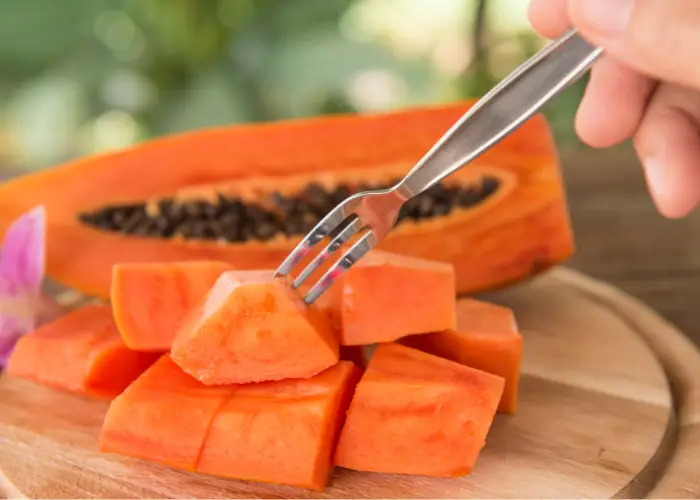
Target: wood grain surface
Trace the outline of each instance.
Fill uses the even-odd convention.
[[[621,147],[604,150],[577,149],[562,152],[562,166],[577,245],[576,254],[566,265],[612,284],[641,300],[682,331],[696,346],[700,346],[700,323],[697,312],[700,293],[700,210],[681,220],[668,220],[658,214],[647,191],[639,161],[628,143]],[[700,498],[700,380],[700,356],[684,338],[667,339],[656,335],[652,340],[656,352],[683,373],[672,375],[682,404],[681,425],[677,450],[665,478],[651,496],[655,498]],[[695,391],[687,390],[691,385]]]
[[[685,345],[683,364],[676,366],[673,346],[686,341],[682,334],[641,304],[604,285],[561,268],[548,276],[488,297],[514,308],[525,339],[520,408],[516,416],[498,416],[475,472],[464,478],[448,480],[406,476],[370,474],[339,470],[323,496],[363,498],[566,498],[641,497],[653,490],[659,494],[695,491],[694,472],[700,464],[689,461],[696,449],[684,446],[684,439],[696,439],[697,407],[697,351]],[[65,498],[154,498],[311,497],[316,495],[301,490],[219,479],[178,471],[145,462],[96,453],[95,443],[106,404],[82,399],[23,381],[0,378],[0,463],[5,491],[10,496]],[[677,463],[673,457],[677,449],[689,457]],[[656,341],[665,351],[658,355]]]
[[[617,148],[604,150],[570,149],[562,152],[561,159],[577,246],[575,255],[566,265],[614,285],[638,298],[677,326],[700,347],[700,323],[697,314],[700,291],[700,209],[686,218],[678,220],[668,220],[658,214],[647,191],[639,162],[630,146],[626,145]]]

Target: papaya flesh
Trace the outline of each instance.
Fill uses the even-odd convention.
[[[328,316],[313,305],[307,306],[299,295],[285,283],[273,277],[273,271],[227,271],[221,275],[209,292],[191,312],[183,322],[175,337],[171,351],[172,358],[183,370],[208,385],[251,383],[313,376],[338,362],[339,358],[338,341]]]
[[[194,471],[209,427],[216,413],[234,392],[236,386],[225,386],[207,387],[182,371],[166,354],[159,359],[110,404],[100,435],[99,450],[106,453],[114,453],[157,462],[174,467]]]
[[[202,262],[193,261],[172,263],[135,263],[119,264],[114,266],[111,292],[111,301],[115,320],[125,344],[135,350],[165,352],[170,350],[174,338],[181,323],[190,312],[208,292],[222,273],[231,269],[230,265],[220,262]]]
[[[470,299],[460,299],[456,305],[457,328],[428,334],[407,336],[401,339],[400,343],[504,378],[505,386],[498,410],[503,413],[514,414],[517,409],[518,390],[522,357],[522,336],[518,331],[513,312],[510,308],[487,302]]]
[[[275,269],[310,227],[348,194],[369,187],[386,186],[401,178],[468,109],[471,102],[369,115],[349,115],[222,127],[175,135],[140,144],[130,149],[82,159],[0,184],[0,234],[16,217],[38,203],[47,210],[47,273],[56,281],[90,295],[109,297],[112,266],[118,263],[157,261],[212,260],[228,262],[238,269]],[[481,157],[434,188],[409,202],[398,225],[377,248],[416,257],[428,258],[455,264],[457,292],[477,292],[526,278],[564,260],[573,252],[573,240],[553,141],[543,116],[538,115]]]
[[[455,277],[453,267],[448,264],[379,251],[371,251],[332,285],[335,290],[330,296],[333,301],[330,306],[330,314],[332,322],[339,325],[340,344],[345,345],[363,345],[394,341],[407,335],[431,332],[456,328],[455,293]]]
[[[15,347],[6,368],[7,375],[29,380],[63,390],[100,398],[111,399],[119,394],[158,358],[158,354],[131,350],[123,343],[113,319],[111,307],[103,305],[88,305],[72,311],[20,338]]]
[[[437,477],[459,477],[471,472],[482,448],[491,425],[502,393],[504,382],[502,378],[398,344],[379,344],[357,387],[341,431],[335,455],[335,465],[349,469],[383,473],[410,474]]]
[[[332,367],[310,378],[240,385],[215,416],[204,443],[196,468],[197,472],[233,478],[282,484],[322,491],[328,482],[333,465],[333,453],[345,414],[361,371],[349,361],[341,361]]]
[[[98,447],[101,452],[118,454],[160,463],[177,468],[225,477],[289,485],[320,491],[327,485],[333,466],[333,454],[341,427],[355,387],[361,375],[361,370],[349,361],[342,361],[312,377],[254,384],[206,386],[181,370],[166,353],[111,403],[103,424]]]

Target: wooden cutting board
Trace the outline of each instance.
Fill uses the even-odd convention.
[[[485,298],[513,307],[525,339],[519,411],[515,416],[498,416],[473,474],[460,479],[447,479],[375,474],[336,470],[330,487],[321,496],[298,489],[222,479],[184,472],[137,460],[97,453],[95,447],[106,405],[7,377],[0,378],[0,490],[9,498],[273,498],[481,498],[674,497],[694,497],[700,495],[700,382],[700,354],[680,333],[639,302],[603,284],[561,268],[537,280]]]

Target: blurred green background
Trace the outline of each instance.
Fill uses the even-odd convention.
[[[39,169],[85,154],[119,148],[153,137],[200,127],[344,112],[365,112],[452,101],[480,95],[545,43],[532,32],[526,17],[527,0],[0,0],[0,175]],[[572,121],[585,81],[581,81],[546,109],[561,147],[577,147]]]

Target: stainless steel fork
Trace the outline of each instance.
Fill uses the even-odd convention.
[[[549,44],[513,72],[470,108],[450,130],[441,138],[400,182],[390,189],[368,191],[355,194],[343,201],[315,226],[288,256],[276,271],[275,276],[286,276],[312,248],[351,216],[349,223],[308,265],[290,286],[297,288],[335,252],[360,230],[365,232],[319,280],[309,291],[304,299],[309,304],[313,303],[340,275],[351,267],[388,234],[396,222],[401,208],[406,201],[431,187],[495,145],[534,115],[543,106],[586,72],[603,51],[590,45],[573,30]]]

